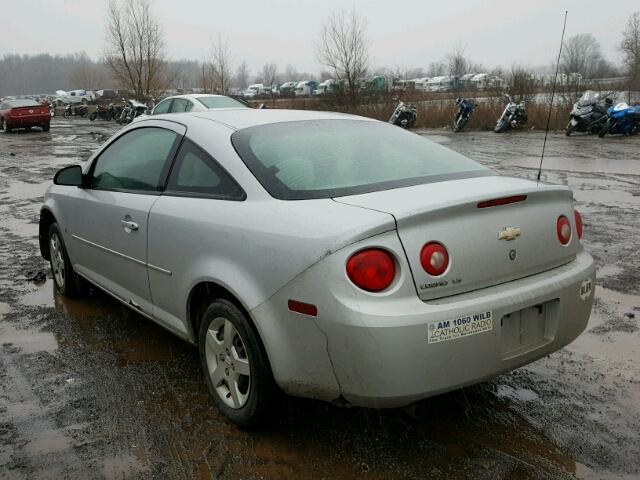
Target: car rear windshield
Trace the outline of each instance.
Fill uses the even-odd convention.
[[[29,99],[16,99],[18,100],[14,100],[7,102],[11,108],[26,107],[34,107],[41,106],[39,103],[33,100]]]
[[[273,197],[288,200],[337,197],[453,179],[492,175],[490,170],[467,158],[419,135],[385,123],[360,120],[335,119],[331,120],[297,121],[262,125],[239,130],[232,135],[232,142],[239,155],[258,180]]]
[[[209,109],[226,108],[243,108],[247,106],[238,101],[232,98],[221,96],[219,97],[200,97],[196,99]]]

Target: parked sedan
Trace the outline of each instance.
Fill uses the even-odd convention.
[[[205,94],[192,94],[188,95],[177,95],[164,99],[155,106],[151,115],[156,115],[168,113],[177,113],[203,111],[212,109],[229,108],[246,108],[246,105],[232,98],[223,95]]]
[[[28,130],[34,126],[40,127],[44,132],[49,131],[51,115],[49,107],[31,99],[18,99],[14,100],[6,100],[0,103],[0,128],[3,132],[8,133],[15,129],[24,128]]]
[[[581,244],[582,219],[574,209],[570,188],[499,176],[476,162],[413,133],[374,120],[341,114],[276,110],[232,109],[147,117],[120,130],[81,167],[72,165],[58,172],[46,194],[40,217],[40,250],[50,262],[57,292],[70,297],[83,293],[87,281],[199,348],[204,377],[219,409],[237,424],[254,424],[273,413],[278,392],[367,407],[398,407],[520,367],[567,345],[585,329],[591,311],[595,281],[594,262]]]

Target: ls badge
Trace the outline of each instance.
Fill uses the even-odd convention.
[[[504,240],[509,241],[514,240],[521,235],[521,227],[510,226],[502,229],[499,233],[498,240]]]

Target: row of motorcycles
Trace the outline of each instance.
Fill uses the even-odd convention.
[[[98,105],[95,111],[89,116],[89,120],[93,121],[99,119],[109,121],[114,120],[119,124],[128,124],[135,118],[145,113],[148,108],[146,104],[133,100],[128,100],[122,99],[123,104],[116,104],[112,103],[105,107]]]
[[[134,100],[128,100],[122,99],[122,104],[111,103],[107,106],[97,105],[96,109],[89,115],[89,120],[94,121],[98,119],[108,121],[114,120],[119,124],[128,124],[135,118],[145,113],[148,108],[145,104]],[[85,117],[88,115],[88,106],[83,104],[73,105],[68,104],[65,108],[64,113],[64,117],[76,116]]]
[[[640,106],[631,106],[624,102],[613,105],[613,100],[607,97],[602,99],[599,93],[588,89],[574,105],[570,113],[570,120],[565,130],[566,135],[570,136],[574,131],[592,134],[596,133],[601,137],[610,134],[616,134],[629,135],[637,133],[640,129]],[[507,94],[508,103],[494,129],[497,134],[527,123],[528,118],[524,101],[516,102]],[[459,131],[465,124],[474,107],[469,107],[470,100],[457,99],[458,112],[454,124],[454,131]]]

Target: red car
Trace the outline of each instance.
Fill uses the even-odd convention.
[[[0,103],[0,129],[7,133],[18,128],[22,128],[29,129],[34,126],[41,127],[44,132],[48,131],[50,127],[50,111],[48,107],[30,99],[18,99],[14,100],[6,100]]]

